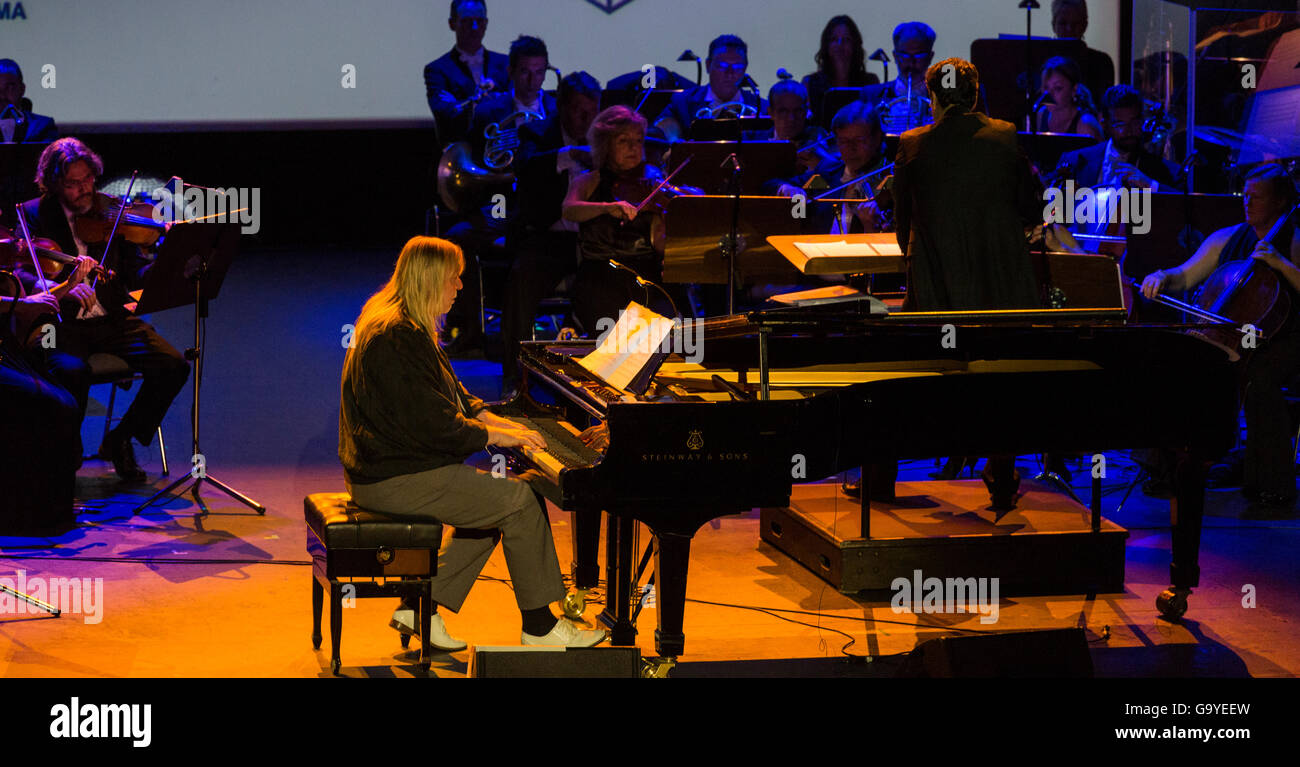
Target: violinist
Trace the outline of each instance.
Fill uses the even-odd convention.
[[[18,280],[6,272],[0,272],[0,440],[8,446],[20,445],[22,449],[7,449],[0,468],[0,535],[59,534],[75,526],[73,503],[75,476],[81,457],[76,447],[80,421],[76,402],[70,394],[56,383],[45,378],[33,366],[17,338],[26,334],[23,329],[58,308],[58,300],[48,293],[25,295]]]
[[[774,126],[771,136],[774,140],[794,142],[797,153],[797,162],[801,172],[807,172],[816,169],[825,163],[835,161],[829,132],[810,123],[809,95],[804,86],[791,80],[781,80],[769,90],[769,103]]]
[[[586,72],[572,72],[562,79],[557,94],[557,119],[530,122],[520,128],[520,149],[517,161],[518,210],[508,229],[507,249],[515,255],[507,283],[502,321],[503,351],[503,391],[508,391],[518,384],[518,343],[529,338],[538,303],[554,292],[557,284],[577,271],[577,223],[563,219],[562,210],[570,179],[590,169],[591,160],[585,137],[599,108],[600,84]]]
[[[702,115],[709,117],[727,114],[754,117],[766,114],[767,104],[754,89],[745,89],[748,45],[736,35],[721,35],[710,43],[706,64],[709,80],[707,84],[675,95],[654,123],[670,142],[689,139],[691,123]]]
[[[99,455],[111,461],[120,479],[142,482],[146,477],[136,461],[131,440],[149,445],[169,406],[188,380],[189,366],[184,357],[146,323],[129,313],[127,291],[139,288],[151,263],[137,246],[118,237],[110,244],[94,241],[96,225],[118,205],[115,199],[95,192],[95,182],[104,169],[101,158],[82,142],[69,136],[48,145],[39,159],[36,180],[42,195],[22,205],[33,238],[52,239],[60,251],[71,256],[98,256],[108,250],[102,265],[116,274],[114,279],[98,279],[92,289],[84,263],[66,264],[56,274],[36,275],[31,264],[19,263],[16,273],[28,294],[39,293],[44,282],[76,278],[61,302],[62,323],[56,326],[54,348],[44,349],[46,371],[75,397],[83,419],[90,385],[89,356],[100,352],[118,356],[144,378],[132,404],[100,447]]]
[[[1175,269],[1154,271],[1141,283],[1144,297],[1190,290],[1205,282],[1219,266],[1250,258],[1274,270],[1291,299],[1292,315],[1279,333],[1264,341],[1249,356],[1245,363],[1244,407],[1247,429],[1244,464],[1226,463],[1211,470],[1211,481],[1218,486],[1242,485],[1243,493],[1261,510],[1287,512],[1293,511],[1296,491],[1291,440],[1295,432],[1282,390],[1300,371],[1300,326],[1293,315],[1300,312],[1300,236],[1294,215],[1282,220],[1297,204],[1297,188],[1284,168],[1273,163],[1257,167],[1247,175],[1244,196],[1244,223],[1212,233],[1191,258]],[[1263,239],[1282,221],[1271,241]]]
[[[805,188],[816,174],[827,184],[820,189],[830,189],[846,184],[850,186],[831,194],[834,199],[863,199],[861,204],[820,204],[812,206],[811,225],[816,233],[840,234],[851,233],[871,233],[881,231],[884,220],[880,209],[867,193],[869,185],[874,190],[886,173],[863,179],[864,175],[880,170],[887,164],[882,149],[884,136],[878,110],[863,101],[854,101],[840,109],[832,121],[833,145],[839,156],[838,161],[833,160],[800,176],[783,181],[768,182],[763,189],[764,193],[790,197],[800,193],[810,200],[817,195]]]
[[[660,168],[645,163],[646,119],[628,107],[614,105],[597,115],[587,135],[595,169],[572,179],[562,208],[564,219],[578,224],[578,243],[581,260],[574,288],[574,313],[587,335],[595,335],[600,319],[614,320],[630,301],[647,302],[647,295],[631,275],[610,265],[611,259],[627,266],[651,282],[660,282],[666,232],[662,214],[651,205],[638,212],[639,199],[665,178]]]

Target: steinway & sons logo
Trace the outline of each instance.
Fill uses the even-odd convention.
[[[688,432],[685,443],[688,452],[664,453],[642,453],[642,462],[737,462],[750,460],[750,454],[746,452],[704,452],[704,441],[702,430],[694,429]]]
[[[608,14],[614,13],[632,2],[632,0],[586,0],[590,3]]]

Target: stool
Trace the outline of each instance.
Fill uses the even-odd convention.
[[[420,666],[426,672],[431,666],[431,647],[428,641],[432,611],[432,578],[436,574],[438,553],[442,538],[442,524],[432,520],[402,517],[363,510],[354,504],[348,493],[316,493],[304,498],[308,551],[312,559],[313,645],[316,650],[322,645],[321,624],[324,590],[329,587],[332,649],[331,671],[337,675],[341,668],[342,597],[346,587],[352,587],[356,598],[387,597],[418,597],[417,623],[422,640]],[[402,646],[407,647],[410,638],[403,636]]]

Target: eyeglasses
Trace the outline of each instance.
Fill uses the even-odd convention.
[[[743,73],[747,67],[747,63],[737,63],[733,64],[721,62],[715,62],[711,66],[725,73]]]
[[[64,178],[61,183],[64,189],[73,190],[85,186],[89,186],[93,187],[95,179],[91,174],[80,178]]]
[[[921,61],[933,56],[933,51],[927,51],[918,53],[910,54],[895,50],[894,54],[896,61]]]

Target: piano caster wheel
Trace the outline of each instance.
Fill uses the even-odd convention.
[[[584,589],[579,589],[566,595],[562,602],[562,607],[564,615],[569,618],[575,620],[581,620],[586,607],[585,598],[588,590]]]
[[[643,658],[641,674],[641,678],[667,678],[672,669],[676,664],[676,659],[671,657],[653,657],[651,658]]]
[[[1191,593],[1191,589],[1185,588],[1170,587],[1162,592],[1157,598],[1156,605],[1163,617],[1172,621],[1177,621],[1185,614],[1188,608],[1188,598]]]
[[[400,639],[401,647],[405,649],[409,647],[411,635],[407,634],[401,634]]]

